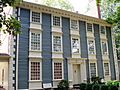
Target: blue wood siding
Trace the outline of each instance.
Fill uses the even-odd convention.
[[[29,72],[29,61],[28,57],[29,51],[29,32],[30,18],[30,10],[24,9],[21,8],[20,18],[21,24],[21,34],[19,36],[19,49],[18,54],[19,52],[18,57],[18,88],[21,89],[28,89]]]
[[[43,30],[42,35],[42,77],[43,83],[51,83],[52,81],[52,42],[51,27],[51,15],[43,13],[42,14],[42,26]]]
[[[93,24],[94,30],[95,41],[96,55],[97,63],[98,75],[100,78],[104,78],[103,64],[102,54],[101,49],[101,45],[100,34],[99,25],[95,24]]]
[[[86,22],[84,21],[79,21],[79,28],[80,32],[79,30],[80,36],[80,45],[81,49],[80,47],[81,51],[81,58],[87,58],[86,63],[86,70],[87,78],[88,80],[90,76],[89,73],[89,66],[88,53],[88,47],[87,43],[86,30]]]
[[[115,65],[114,59],[113,48],[112,42],[111,29],[110,27],[106,27],[107,36],[108,50],[109,54],[110,64],[111,78],[113,80],[117,79],[116,78]]]
[[[64,65],[64,79],[66,79],[67,81],[68,77],[68,63],[67,58],[71,57],[71,44],[70,31],[70,20],[67,18],[62,17],[62,25],[63,39],[63,51]]]

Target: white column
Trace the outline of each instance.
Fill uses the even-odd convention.
[[[80,65],[81,69],[81,81],[83,82],[87,82],[87,78],[86,71],[86,60],[83,60],[83,63]]]
[[[73,79],[73,71],[72,62],[71,64],[69,60],[68,63],[68,79],[70,87],[74,86],[72,85]]]

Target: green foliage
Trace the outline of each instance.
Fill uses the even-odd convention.
[[[120,0],[100,0],[100,9],[101,16],[103,19],[107,19],[105,20],[112,25],[115,32],[115,39],[117,54],[119,60],[120,58],[120,39],[117,38],[120,38]],[[98,2],[99,0],[96,0],[98,4]]]
[[[100,90],[109,90],[109,87],[106,85],[101,85]]]
[[[86,89],[86,85],[88,84],[84,83],[81,83],[80,86],[80,90],[85,90]]]
[[[20,21],[19,21],[15,18],[11,16],[10,18],[4,20],[2,24],[7,28],[3,29],[4,34],[5,33],[8,33],[12,35],[15,35],[20,33],[20,29],[21,25],[20,27]],[[2,27],[1,28],[2,30]]]
[[[61,80],[59,84],[58,85],[58,89],[61,90],[67,90],[69,87],[69,82],[66,80]]]
[[[109,90],[118,90],[118,87],[114,85],[110,85],[112,86],[109,86]]]
[[[21,3],[23,1],[21,0],[1,0],[4,7],[5,6],[10,5],[10,6],[14,6]]]
[[[20,30],[21,26],[20,21],[18,21],[15,17],[11,16],[8,18],[6,17],[5,13],[3,14],[0,14],[0,30],[2,30],[5,34],[8,33],[11,35],[15,35],[20,33]],[[3,12],[3,8],[6,7],[8,6],[6,5],[13,6],[14,6],[21,3],[22,0],[1,0],[1,3],[0,4],[2,7],[1,6],[2,10],[0,12],[1,13]]]
[[[91,80],[93,83],[94,84],[101,84],[101,78],[94,76],[91,78]]]
[[[107,83],[105,83],[109,86],[111,86],[113,82],[114,81],[107,81]]]
[[[93,84],[89,83],[87,83],[86,88],[85,90],[92,90],[92,88]]]
[[[48,6],[57,8],[70,11],[73,11],[74,9],[71,3],[67,0],[42,0],[42,2],[41,3]]]
[[[94,84],[92,88],[92,90],[99,90],[100,89],[100,85],[98,84]]]

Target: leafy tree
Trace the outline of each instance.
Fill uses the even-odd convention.
[[[21,0],[0,0],[0,30],[1,30],[5,33],[9,33],[11,35],[15,35],[19,33],[20,33],[20,29],[21,25],[20,26],[20,21],[18,21],[15,17],[11,16],[8,18],[7,19],[5,12],[4,14],[3,8],[9,6],[14,6],[18,4],[20,4]],[[5,27],[4,29],[2,28]]]
[[[120,36],[120,0],[96,0],[97,4],[97,6],[101,7],[100,8],[99,13],[100,11],[101,18],[105,19],[108,23],[112,24],[115,34],[115,38],[116,48],[118,56],[119,59],[120,57],[120,38],[119,40]]]
[[[42,0],[42,2],[41,3],[48,6],[57,8],[66,10],[71,11],[75,10],[74,9],[71,3],[67,0]]]

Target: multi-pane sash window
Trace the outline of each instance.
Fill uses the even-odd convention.
[[[72,38],[72,53],[79,53],[79,46],[80,48],[79,44],[79,40],[74,38]]]
[[[40,13],[34,12],[32,12],[32,22],[36,23],[40,23]]]
[[[105,76],[108,75],[109,75],[109,64],[108,63],[104,63],[104,70]]]
[[[103,54],[107,54],[107,46],[106,42],[102,42],[102,52]]]
[[[88,46],[89,54],[95,54],[95,50],[94,41],[93,40],[89,40],[88,42]]]
[[[60,23],[60,17],[58,16],[53,16],[53,26],[60,26],[61,21]]]
[[[92,28],[92,24],[91,23],[87,23],[87,31],[92,32],[93,31]]]
[[[105,27],[103,26],[101,26],[101,34],[105,34]]]
[[[40,33],[35,33],[31,32],[31,50],[40,50]]]
[[[54,62],[54,79],[62,79],[62,62]]]
[[[71,20],[71,29],[73,29],[77,30],[78,28],[78,24],[77,20]]]
[[[30,71],[31,75],[31,80],[40,80],[40,62],[31,62],[31,73]]]
[[[61,37],[59,36],[53,36],[53,51],[58,52],[62,51],[61,50]]]
[[[91,77],[96,76],[96,64],[94,63],[90,63],[90,73]]]

